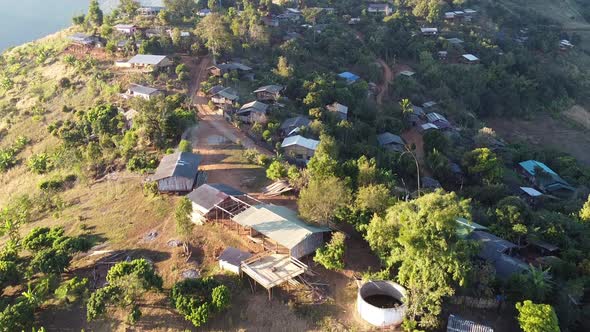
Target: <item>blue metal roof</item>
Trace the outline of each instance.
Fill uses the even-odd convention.
[[[536,167],[540,167],[542,169],[546,172],[553,175],[558,175],[554,171],[543,163],[535,160],[528,160],[519,163],[520,166],[531,175],[534,176],[535,174],[535,169]]]
[[[361,78],[357,75],[350,72],[343,72],[337,75],[342,78],[347,80],[348,81],[355,81]]]

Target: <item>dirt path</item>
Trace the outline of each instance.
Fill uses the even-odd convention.
[[[208,77],[207,69],[211,63],[209,56],[201,59],[200,63],[191,72],[191,81],[189,84],[189,90],[191,102],[197,109],[200,122],[205,122],[214,128],[223,136],[235,143],[243,146],[247,149],[256,149],[259,153],[273,157],[274,153],[258,145],[241,131],[226,121],[221,113],[213,110],[208,105],[208,100],[203,92],[200,90],[201,82],[206,81]],[[193,146],[197,148],[197,142],[192,141]]]
[[[386,96],[389,90],[389,84],[393,83],[394,76],[392,71],[388,64],[383,60],[381,59],[377,59],[378,64],[379,63],[383,70],[383,80],[381,84],[379,86],[379,92],[376,97],[376,101],[379,106],[382,106],[383,96]]]

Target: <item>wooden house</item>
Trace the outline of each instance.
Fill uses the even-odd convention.
[[[389,151],[402,152],[405,150],[405,142],[400,136],[393,134],[389,132],[386,132],[381,134],[377,135],[377,140],[380,146]]]
[[[298,117],[289,118],[284,121],[281,125],[280,130],[282,137],[286,137],[298,133],[300,128],[309,126],[311,121],[308,117],[304,116],[296,116]]]
[[[198,173],[198,170],[201,159],[199,155],[188,152],[178,152],[164,156],[154,174],[148,177],[148,180],[157,182],[159,192],[164,193],[186,193],[192,191],[196,181]]]
[[[204,184],[195,189],[186,196],[191,201],[192,207],[191,220],[197,224],[203,224],[209,221],[225,217],[226,211],[230,209],[230,206],[236,204],[234,198],[238,198],[246,195],[246,194],[238,190],[223,184],[218,183],[216,184]]]
[[[553,170],[543,163],[535,160],[528,160],[519,163],[518,169],[520,173],[528,179],[528,180],[542,191],[547,193],[559,195],[570,195],[576,189],[563,179]]]
[[[137,84],[130,84],[126,94],[130,97],[137,97],[142,98],[148,100],[157,95],[159,95],[163,93],[159,90],[155,88],[145,86]]]
[[[281,96],[281,92],[283,91],[284,87],[280,85],[267,85],[259,88],[254,91],[255,96],[256,94],[256,99],[260,101],[277,101]]]
[[[132,24],[118,24],[114,26],[113,25],[114,30],[127,35],[133,35],[137,30],[137,26],[136,26]]]
[[[267,123],[267,117],[268,105],[264,103],[258,101],[254,101],[243,105],[240,109],[235,112],[236,116],[242,121],[246,123]]]
[[[316,151],[319,141],[311,139],[306,138],[300,135],[293,136],[287,137],[282,141],[281,147],[284,151],[287,158],[297,163],[307,164]]]
[[[348,107],[337,102],[333,102],[335,103],[326,106],[327,110],[334,113],[342,120],[347,120],[348,116]]]

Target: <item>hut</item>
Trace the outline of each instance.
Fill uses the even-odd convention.
[[[263,86],[255,90],[254,93],[256,95],[256,99],[260,101],[277,101],[280,97],[284,87],[280,85],[266,85],[268,86]]]
[[[198,173],[198,169],[201,159],[199,155],[188,152],[178,152],[164,156],[154,174],[148,178],[148,180],[157,182],[159,192],[164,193],[183,193],[190,192],[194,187]]]
[[[311,139],[306,138],[300,135],[286,137],[282,142],[281,147],[284,150],[287,157],[296,163],[302,163],[306,164],[314,155],[318,145],[319,145],[319,141]]]
[[[379,145],[389,151],[402,152],[405,150],[405,142],[400,136],[393,134],[389,132],[386,132],[378,135],[377,134],[377,138]]]
[[[195,189],[186,196],[192,202],[192,209],[191,220],[197,224],[202,224],[210,220],[214,220],[224,216],[227,210],[232,209],[233,205],[239,204],[239,200],[235,200],[235,198],[245,196],[246,194],[238,190],[223,184],[218,183],[214,184],[204,184]]]

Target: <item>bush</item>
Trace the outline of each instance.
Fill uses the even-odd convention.
[[[35,173],[38,174],[42,174],[47,172],[52,168],[51,163],[49,155],[45,153],[41,153],[39,154],[35,154],[29,157],[27,164],[30,170]]]
[[[333,234],[331,241],[322,248],[317,249],[316,253],[314,257],[314,261],[322,265],[327,269],[334,270],[340,270],[344,268],[345,235],[341,231]]]
[[[278,160],[274,160],[269,166],[267,170],[266,171],[266,176],[271,180],[275,181],[281,179],[286,178],[288,174],[287,169],[284,164],[280,161]]]
[[[200,279],[189,279],[176,283],[173,287],[170,296],[171,305],[181,314],[197,328],[207,322],[214,314],[220,312],[229,306],[230,302],[230,294],[229,290],[225,285],[221,285],[211,277]]]
[[[127,165],[127,169],[132,172],[137,172],[142,173],[148,171],[154,170],[157,166],[158,162],[155,158],[142,154],[140,155],[134,156],[128,161]]]
[[[192,146],[191,142],[187,140],[181,140],[178,146],[178,151],[181,152],[192,152],[193,149]]]
[[[50,180],[45,180],[41,181],[38,185],[39,189],[47,191],[58,191],[63,189],[64,185],[64,181],[60,179],[48,179]]]

